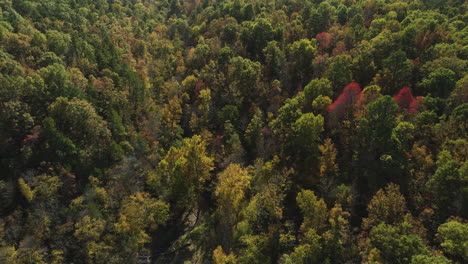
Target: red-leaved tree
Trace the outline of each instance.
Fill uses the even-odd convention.
[[[326,49],[329,48],[330,45],[334,36],[334,34],[332,33],[323,32],[318,34],[317,33],[316,38],[320,48],[322,49]]]
[[[338,97],[336,101],[331,104],[328,108],[331,117],[335,119],[339,119],[343,117],[348,109],[355,105],[359,100],[361,96],[361,87],[357,82],[353,82],[346,86],[343,91]]]
[[[412,94],[411,89],[410,87],[404,87],[393,97],[401,109],[403,109],[409,113],[413,113],[417,112],[418,107],[420,100],[416,99]]]

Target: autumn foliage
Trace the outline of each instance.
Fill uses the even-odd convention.
[[[331,104],[328,108],[330,115],[336,118],[340,118],[344,116],[345,112],[352,106],[356,104],[359,100],[361,96],[361,89],[360,85],[356,82],[352,82],[344,88],[343,92],[339,95],[336,101]]]
[[[330,45],[333,39],[334,35],[333,33],[332,33],[323,32],[316,35],[317,42],[319,43],[320,48],[325,49],[329,48]]]
[[[399,106],[400,108],[405,110],[409,113],[415,113],[417,110],[420,100],[419,100],[412,95],[411,88],[409,87],[404,87],[393,97]]]

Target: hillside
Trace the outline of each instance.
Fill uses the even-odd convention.
[[[468,263],[468,1],[458,0],[190,0],[0,0],[0,263],[76,263],[205,263],[224,264],[305,263],[430,264]]]

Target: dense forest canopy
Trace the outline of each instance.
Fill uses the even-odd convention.
[[[0,263],[246,263],[356,263],[425,264],[468,263],[468,2],[459,0],[61,0],[0,0]]]

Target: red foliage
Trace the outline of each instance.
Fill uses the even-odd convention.
[[[194,88],[195,93],[198,95],[199,91],[203,88],[205,84],[202,81],[198,80]]]
[[[346,86],[343,91],[338,97],[336,101],[331,104],[328,108],[328,110],[331,114],[337,118],[339,118],[343,117],[347,109],[351,106],[355,105],[359,100],[361,96],[361,90],[360,86],[357,82],[353,82]]]
[[[223,144],[222,143],[223,136],[219,135],[218,135],[214,138],[213,142],[213,146],[214,144],[215,146],[219,144]]]
[[[321,49],[326,49],[329,47],[334,36],[334,34],[332,33],[323,32],[316,35],[316,38]]]
[[[409,113],[413,113],[417,112],[417,110],[420,100],[419,98],[417,99],[412,95],[410,87],[403,87],[398,93],[398,94],[393,97],[399,106],[400,108],[405,110]]]
[[[41,126],[34,126],[32,130],[32,134],[26,136],[26,138],[24,138],[22,143],[25,145],[37,143],[38,140],[40,136],[41,130]]]

